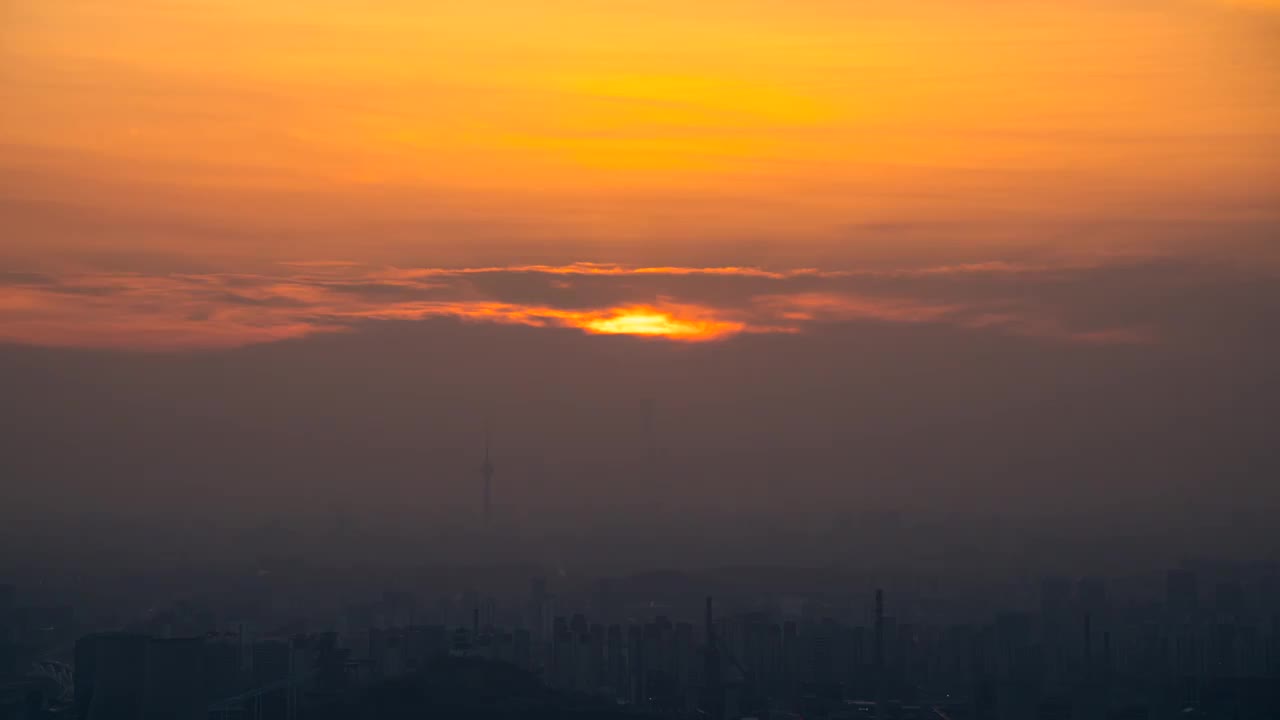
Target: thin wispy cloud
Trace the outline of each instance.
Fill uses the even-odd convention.
[[[1060,268],[991,263],[918,269],[861,271],[775,270],[752,267],[641,267],[593,263],[452,268],[371,268],[343,262],[282,263],[279,273],[165,274],[86,272],[57,275],[9,274],[0,279],[0,340],[20,344],[153,350],[188,350],[237,347],[325,333],[354,331],[369,322],[452,318],[460,321],[577,330],[588,334],[637,336],[675,342],[715,342],[746,334],[792,334],[815,332],[830,324],[863,322],[942,325],[975,332],[995,332],[1062,342],[1119,344],[1150,342],[1151,333],[1132,327],[1072,325],[1056,310],[1030,304],[1016,296],[1001,297],[998,280],[1012,273],[1031,275],[1064,271]],[[983,292],[948,286],[942,292],[928,282],[940,276],[954,276],[985,287]]]

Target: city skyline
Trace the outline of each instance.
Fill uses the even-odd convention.
[[[246,584],[206,577],[193,583],[148,576],[149,594],[168,586],[179,595],[137,615],[132,592],[71,605],[47,603],[67,597],[63,583],[33,588],[0,584],[0,672],[35,656],[34,673],[0,686],[0,709],[76,713],[92,719],[164,711],[218,719],[246,713],[276,718],[337,717],[359,710],[386,713],[401,704],[484,717],[520,696],[526,717],[556,716],[572,707],[589,717],[659,718],[776,716],[1017,719],[1211,717],[1267,718],[1276,708],[1275,674],[1280,672],[1280,615],[1275,614],[1276,565],[1206,561],[1130,574],[947,579],[909,573],[730,569],[599,577],[526,568],[421,569],[411,574],[279,566]]]

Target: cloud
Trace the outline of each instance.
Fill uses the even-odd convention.
[[[4,271],[0,273],[0,286],[15,285],[37,285],[46,284],[54,282],[54,278],[42,273],[20,272],[10,272]]]
[[[1266,11],[1280,11],[1280,0],[1217,0],[1218,3],[1225,5],[1239,8],[1243,8]]]
[[[508,274],[524,274],[570,276],[720,276],[746,278],[761,278],[778,280],[805,276],[828,277],[844,276],[843,272],[824,272],[808,268],[783,271],[772,271],[756,267],[723,266],[715,267],[681,267],[677,266],[635,267],[617,264],[586,262],[578,262],[564,265],[548,265],[544,264],[459,268],[412,268],[398,271],[399,276],[407,278],[436,277],[455,277],[471,275]]]
[[[912,323],[940,321],[961,311],[959,307],[924,303],[920,301],[895,298],[877,298],[838,293],[801,293],[760,296],[754,299],[755,306],[780,320],[801,323],[813,321],[837,322],[855,320],[870,320]]]
[[[768,269],[753,267],[640,267],[599,263],[448,268],[426,267],[368,267],[345,262],[282,263],[275,273],[214,273],[182,274],[87,272],[50,275],[7,273],[0,277],[0,341],[37,345],[154,350],[186,350],[235,347],[355,329],[374,321],[452,318],[460,321],[575,329],[588,334],[632,335],[676,342],[709,342],[744,334],[790,334],[819,331],[823,324],[861,322],[941,325],[976,332],[995,332],[1044,340],[1085,344],[1151,343],[1155,333],[1136,324],[1115,325],[1072,317],[1071,297],[1059,297],[1055,305],[1027,297],[1027,287],[1051,288],[1065,277],[1087,277],[1102,270],[1092,265],[1030,265],[996,262],[937,267],[869,270]]]

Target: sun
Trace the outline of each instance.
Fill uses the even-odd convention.
[[[679,309],[661,309],[649,307],[630,307],[615,309],[604,315],[585,318],[579,326],[585,331],[600,334],[622,334],[691,341],[710,340],[741,332],[744,328],[743,323],[710,318],[694,314],[682,314]]]

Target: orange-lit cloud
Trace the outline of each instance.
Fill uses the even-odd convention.
[[[873,272],[772,271],[755,268],[641,267],[579,263],[563,266],[526,266],[479,268],[365,268],[352,263],[290,263],[280,274],[214,273],[161,274],[86,272],[51,275],[11,273],[0,275],[0,341],[37,345],[162,350],[227,348],[355,329],[365,322],[454,318],[460,321],[574,329],[596,335],[627,335],[679,342],[720,341],[743,333],[786,334],[807,332],[829,324],[864,322],[948,325],[966,329],[1085,343],[1132,343],[1150,340],[1148,333],[1108,326],[1072,328],[1043,309],[1034,311],[985,290],[957,297],[948,276],[999,287],[1008,273],[1054,272],[1004,264]],[[582,280],[566,284],[565,275],[582,275]],[[943,296],[931,285],[943,277]]]
[[[717,267],[677,267],[673,266],[637,267],[613,263],[578,262],[564,265],[525,265],[457,268],[420,268],[385,271],[390,274],[408,278],[504,273],[525,273],[555,275],[612,276],[642,275],[747,277],[779,280],[798,277],[839,277],[849,274],[841,271],[822,271],[807,268],[784,271],[771,271],[756,267],[721,266]],[[332,267],[344,267],[348,263],[338,263]]]
[[[1225,5],[1239,7],[1280,12],[1280,0],[1217,0]]]
[[[877,298],[840,293],[828,292],[771,295],[756,297],[754,301],[757,307],[782,319],[797,322],[821,321],[832,322],[855,320],[872,320],[913,323],[937,321],[957,312],[959,307],[930,304],[921,301],[896,298]]]

